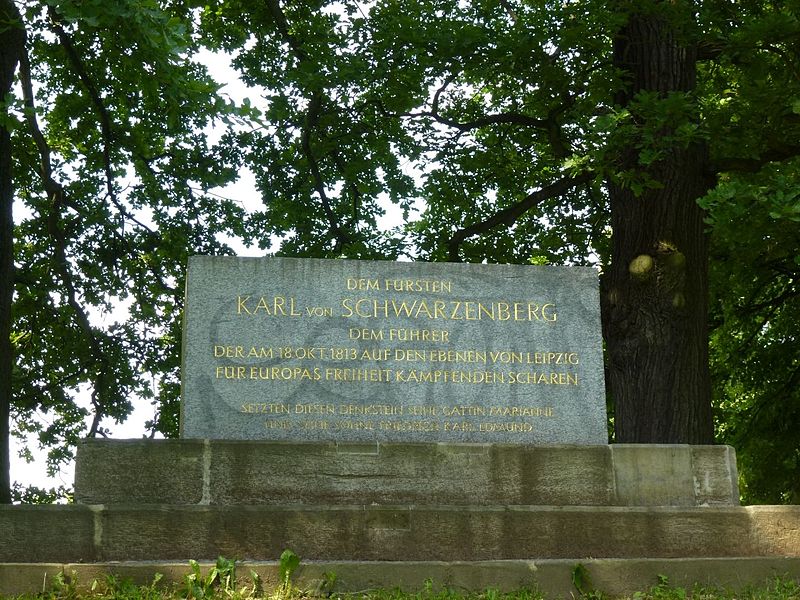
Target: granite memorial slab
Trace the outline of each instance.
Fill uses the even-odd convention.
[[[466,442],[526,444],[606,444],[607,438],[597,272],[592,268],[539,266],[195,256],[189,259],[184,320],[181,435],[186,438],[361,442]]]

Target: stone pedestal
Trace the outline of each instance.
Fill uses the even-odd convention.
[[[739,503],[735,453],[729,446],[646,445],[558,446],[530,446],[487,444],[402,443],[372,444],[253,442],[208,440],[85,440],[78,448],[74,499],[80,504],[155,504],[212,506],[221,505],[413,505],[419,507],[455,505],[486,506],[733,506]]]
[[[569,593],[569,571],[580,562],[604,581],[624,571],[628,586],[643,588],[653,584],[652,568],[696,581],[700,574],[751,584],[746,565],[759,565],[751,574],[797,572],[800,549],[800,508],[796,507],[739,507],[734,450],[724,446],[509,446],[485,444],[307,444],[189,440],[86,440],[78,449],[74,505],[0,507],[0,562],[17,564],[0,566],[0,593],[23,592],[24,582],[9,580],[9,573],[38,574],[64,568],[90,574],[99,570],[139,574],[145,582],[155,570],[172,570],[190,559],[212,561],[219,555],[242,560],[273,575],[275,559],[288,547],[303,558],[300,580],[310,582],[326,567],[335,571],[345,589],[410,584],[412,573],[441,579],[442,584],[471,587],[535,585],[562,595]],[[709,569],[697,571],[697,561],[711,561]]]

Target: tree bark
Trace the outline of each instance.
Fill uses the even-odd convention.
[[[707,327],[708,299],[708,247],[702,212],[696,201],[715,183],[708,167],[708,153],[705,143],[682,144],[667,142],[664,156],[646,168],[646,175],[660,184],[656,190],[648,188],[638,195],[615,180],[609,181],[613,241],[611,265],[603,284],[604,331],[609,355],[609,385],[615,412],[615,436],[617,442],[640,443],[712,443],[713,437]],[[669,20],[652,13],[632,16],[615,41],[614,62],[627,76],[625,88],[618,93],[616,102],[628,107],[638,92],[647,91],[665,97],[671,92],[688,92],[695,88],[696,51],[683,43]],[[636,145],[631,143],[620,158],[620,170],[642,170]],[[645,127],[644,117],[631,112],[635,124]],[[672,133],[666,128],[658,132],[662,139]]]
[[[0,504],[11,503],[10,458],[10,411],[12,395],[11,379],[14,361],[11,340],[11,309],[14,285],[13,244],[13,211],[12,146],[10,132],[7,128],[0,126]],[[0,101],[11,91],[17,66],[24,47],[25,37],[20,14],[12,0],[0,0],[0,25],[4,30],[0,32]],[[7,107],[3,104],[3,111],[7,113]]]

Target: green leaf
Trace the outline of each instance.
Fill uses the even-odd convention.
[[[285,549],[280,556],[279,567],[279,575],[281,581],[288,585],[288,583],[292,574],[300,564],[300,557],[291,550],[289,549]]]

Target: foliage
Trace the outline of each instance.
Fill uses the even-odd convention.
[[[19,483],[15,483],[12,489],[12,493],[17,500],[24,504],[50,504],[65,500],[72,502],[72,491],[64,486],[60,486],[56,488],[44,489],[37,486],[23,486]]]
[[[797,329],[800,313],[800,181],[796,161],[766,168],[754,175],[728,178],[705,200],[714,234],[711,269],[712,284],[716,286],[712,340],[712,368],[715,375],[719,439],[737,448],[743,500],[749,503],[800,503],[800,446],[797,433],[800,426],[800,346]]]
[[[703,201],[712,233],[710,273],[712,289],[711,356],[718,440],[733,445],[737,451],[743,501],[750,503],[799,503],[800,457],[798,447],[800,355],[795,325],[800,317],[798,300],[800,192],[796,158],[777,160],[763,166],[752,158],[766,154],[779,158],[778,149],[787,145],[786,131],[794,131],[800,119],[798,104],[797,39],[784,48],[780,40],[789,38],[797,21],[797,7],[784,6],[772,11],[769,5],[752,4],[742,8],[733,37],[733,51],[708,66],[705,101],[710,123],[718,137],[715,145],[716,155],[740,156],[720,179],[719,184]],[[757,42],[771,26],[776,44]],[[727,35],[732,26],[719,19],[719,35]],[[757,43],[757,51],[743,57],[744,48]],[[718,18],[726,12],[720,5],[714,9]]]
[[[155,407],[150,429],[174,436],[177,430],[178,367],[184,268],[189,253],[230,253],[221,235],[244,235],[243,208],[208,191],[236,178],[236,153],[209,141],[209,128],[237,117],[237,110],[218,95],[218,86],[191,57],[198,45],[190,7],[183,3],[123,0],[29,0],[21,6],[21,24],[27,36],[26,53],[19,70],[19,86],[8,99],[10,111],[5,125],[12,130],[16,197],[14,242],[13,369],[12,435],[33,440],[49,450],[48,465],[51,472],[70,459],[78,438],[105,434],[109,421],[122,422],[131,411],[134,397],[151,401]],[[77,402],[79,395],[91,399],[85,405]]]
[[[148,585],[136,585],[131,580],[110,575],[103,580],[94,580],[87,587],[80,584],[75,578],[59,573],[48,585],[47,589],[41,593],[18,596],[12,600],[176,600],[189,597],[198,597],[182,586],[165,582],[161,574],[156,573]],[[690,597],[699,600],[795,600],[800,597],[800,587],[796,580],[786,577],[770,579],[761,585],[732,590],[719,587],[695,587],[691,590],[671,585],[667,577],[659,575],[657,583],[648,589],[633,593],[629,600],[685,600]],[[358,592],[335,592],[336,600],[543,600],[544,596],[541,592],[527,588],[504,591],[493,588],[477,591],[459,591],[427,580],[422,589],[415,591],[404,591],[398,588],[365,590]],[[207,600],[255,600],[270,598],[280,598],[284,600],[313,600],[328,597],[329,590],[323,596],[296,587],[269,595],[254,585],[236,589],[233,578],[227,584],[208,586],[203,597]],[[580,592],[579,598],[601,599],[607,597],[600,591]],[[190,566],[191,574],[199,574],[195,563]],[[229,572],[224,564],[223,571]]]
[[[251,220],[263,248],[273,236],[286,238],[278,253],[306,256],[389,258],[408,255],[428,260],[599,265],[605,273],[633,257],[612,256],[612,238],[627,223],[620,218],[612,231],[610,189],[620,188],[649,203],[665,184],[663,172],[679,172],[669,186],[689,187],[689,165],[676,162],[681,152],[700,146],[709,163],[695,194],[707,209],[712,242],[712,359],[718,440],[737,445],[748,500],[789,501],[797,481],[796,389],[797,361],[791,334],[793,290],[796,285],[796,266],[783,259],[783,280],[771,283],[782,322],[755,336],[759,321],[734,316],[747,287],[764,313],[772,267],[753,267],[752,259],[769,243],[787,253],[798,246],[791,234],[793,182],[800,130],[800,14],[796,3],[748,2],[661,3],[539,2],[461,2],[454,0],[348,2],[266,2],[214,0],[199,15],[205,43],[231,53],[244,81],[262,87],[267,104],[262,127],[228,135],[229,144],[247,148],[244,159],[257,175],[265,206]],[[616,34],[636,17],[667,26],[696,57],[686,89],[630,89],[632,76],[621,67]],[[402,229],[380,233],[378,219],[387,203],[395,203],[407,218]],[[677,350],[662,357],[658,372],[667,376]],[[697,288],[704,287],[705,257],[698,252]],[[754,200],[758,195],[772,197],[774,185],[784,196],[773,205]],[[680,319],[685,296],[674,293],[674,319]],[[691,225],[679,216],[664,236]],[[636,349],[648,342],[646,337],[620,342]],[[730,341],[748,341],[747,353],[736,352]],[[721,255],[734,250],[743,257],[725,261]],[[630,312],[644,311],[651,302],[648,297]],[[644,239],[650,231],[633,232],[630,237]],[[702,378],[693,395],[703,397]],[[763,376],[745,375],[757,368]],[[772,417],[788,415],[784,424]]]
[[[573,567],[571,575],[572,583],[575,588],[581,596],[585,598],[596,595],[596,593],[593,588],[590,575],[588,569],[582,563],[578,563]]]
[[[279,565],[279,578],[281,586],[277,593],[279,596],[290,595],[292,591],[292,587],[290,579],[292,575],[299,565],[301,560],[299,556],[289,549],[285,549],[280,556]]]
[[[691,228],[686,204],[659,219],[669,198],[684,191],[690,209],[702,195],[712,239],[712,356],[718,437],[738,446],[747,499],[797,501],[797,354],[792,322],[797,320],[797,158],[800,153],[800,9],[795,2],[664,2],[392,0],[209,0],[203,3],[150,0],[28,0],[20,5],[28,42],[19,89],[7,99],[16,173],[13,417],[16,436],[31,435],[49,449],[52,468],[67,459],[78,436],[103,434],[109,420],[124,421],[134,396],[152,401],[157,411],[150,430],[176,434],[183,271],[189,253],[227,253],[226,234],[283,255],[597,265],[604,270],[605,316],[614,313],[620,291],[609,284],[610,272],[626,273],[633,257],[654,253]],[[657,335],[625,320],[660,304],[635,292],[625,291],[624,337],[605,320],[611,364],[621,349],[649,350],[662,362],[646,385],[667,388],[699,374],[695,403],[706,405],[704,351],[686,361],[694,373],[669,371],[677,351],[659,351]],[[657,80],[646,86],[626,61],[623,45],[642,21],[663,34],[658,41],[688,59],[683,86]],[[243,81],[261,91],[266,108],[234,107],[221,98],[218,87],[191,57],[199,47],[228,52]],[[668,282],[667,331],[689,329],[704,344],[704,322],[689,327],[682,279],[694,275],[699,317],[705,318],[705,240],[699,231],[695,263]],[[242,164],[254,171],[264,206],[253,213],[208,191],[233,179]],[[403,225],[385,231],[380,220],[390,208],[403,215]],[[629,407],[611,393],[618,430]],[[619,206],[644,218],[628,224]],[[663,396],[676,403],[687,399],[666,389]],[[89,407],[75,402],[80,391],[91,397]]]
[[[566,166],[588,162],[605,133],[592,123],[594,109],[608,103],[607,82],[614,75],[607,66],[593,64],[589,57],[608,57],[608,34],[619,17],[600,9],[594,22],[584,20],[593,5],[551,2],[538,8],[518,7],[530,21],[517,23],[496,3],[423,2],[327,3],[245,2],[212,2],[202,11],[201,23],[213,46],[235,53],[234,63],[245,81],[265,87],[267,127],[239,134],[237,144],[251,149],[245,158],[259,179],[265,210],[254,218],[263,245],[274,235],[287,237],[279,252],[292,255],[390,258],[409,253],[429,260],[448,257],[447,241],[455,230],[480,221],[500,209],[513,207],[532,190],[557,181]],[[590,260],[591,244],[600,245],[602,217],[604,202],[592,186],[569,191],[565,198],[545,198],[536,216],[520,218],[513,228],[463,243],[463,260],[524,263],[535,253],[553,262]],[[389,238],[378,230],[377,221],[386,202],[397,203],[405,216],[419,198],[425,200],[423,216]],[[558,157],[549,148],[552,135],[563,148]],[[488,112],[506,115],[495,124],[485,119]],[[251,17],[246,23],[237,17],[243,10]],[[409,172],[421,173],[421,181],[410,178]],[[552,119],[527,116],[553,113]],[[562,106],[560,97],[569,96],[568,106]]]
[[[731,170],[721,176],[717,187],[701,202],[707,210],[712,239],[710,271],[712,291],[711,318],[711,357],[718,440],[733,445],[737,450],[743,502],[752,503],[796,503],[800,501],[799,411],[800,353],[796,331],[800,310],[798,302],[800,191],[796,158],[777,160],[787,145],[787,132],[794,131],[799,121],[797,39],[784,48],[780,40],[791,38],[798,19],[797,7],[752,4],[742,8],[735,27],[721,19],[727,11],[721,5],[714,9],[720,36],[733,32],[733,50],[707,66],[704,102],[716,138],[715,149],[719,163],[723,155],[740,157],[727,163]],[[767,27],[773,27],[775,44],[761,41]],[[752,158],[768,154],[774,162],[765,165]],[[743,49],[754,45],[759,49],[745,57]]]
[[[203,574],[198,562],[194,560],[190,560],[191,573],[185,577],[186,590],[185,597],[200,600],[215,595],[216,590],[220,590],[225,595],[231,596],[235,593],[236,579],[236,564],[234,560],[219,557],[214,566],[209,569],[207,573]]]

